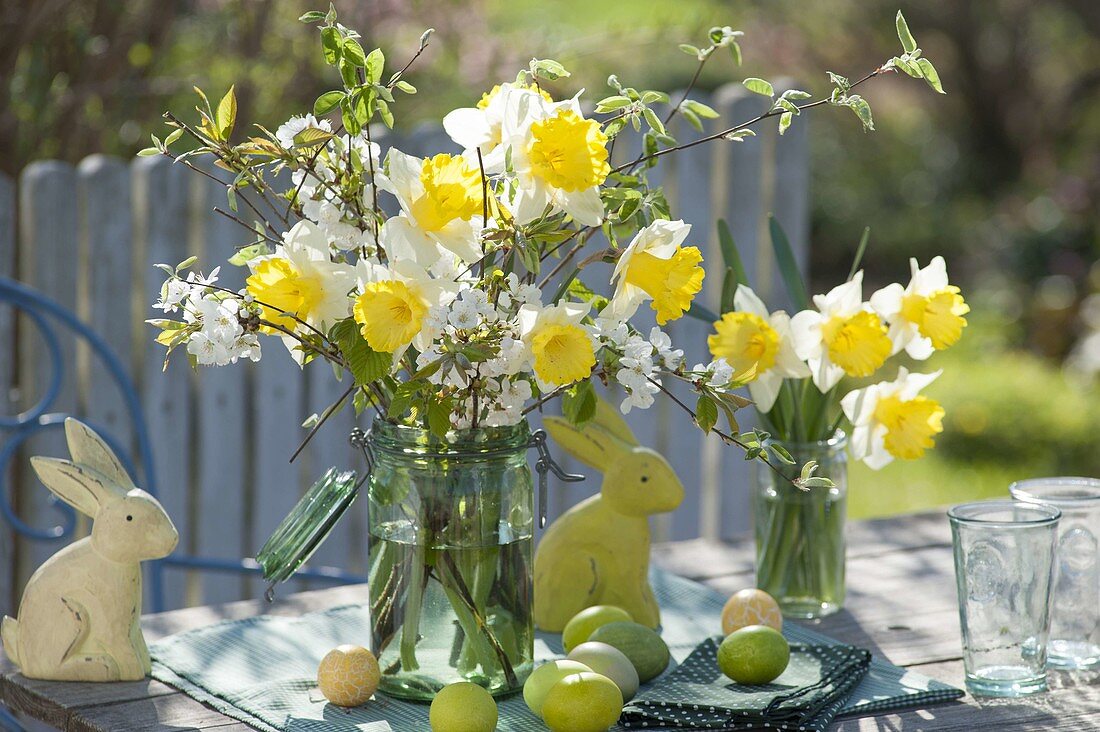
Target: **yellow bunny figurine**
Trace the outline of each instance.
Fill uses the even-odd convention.
[[[660,612],[648,581],[650,542],[648,516],[674,510],[683,500],[684,488],[668,462],[654,450],[639,446],[635,436],[614,407],[600,399],[594,420],[578,430],[561,417],[544,417],[544,426],[553,438],[567,453],[604,474],[600,493],[573,507],[551,525],[539,544],[534,561],[534,620],[543,631],[560,632],[575,613],[597,604],[615,605],[628,611],[637,622],[656,629],[660,622]]]

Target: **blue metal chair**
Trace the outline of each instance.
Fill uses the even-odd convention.
[[[9,278],[0,277],[0,306],[9,305],[28,316],[44,341],[49,361],[49,375],[44,395],[37,404],[24,413],[14,416],[0,415],[0,431],[9,435],[0,449],[0,514],[13,528],[16,533],[33,541],[60,543],[71,537],[76,525],[76,511],[51,495],[52,504],[59,514],[58,524],[44,528],[29,525],[18,516],[12,506],[12,487],[3,484],[7,464],[18,454],[18,448],[30,437],[42,431],[62,428],[67,414],[50,411],[64,383],[66,369],[55,324],[60,324],[72,336],[87,343],[95,358],[99,359],[118,387],[136,439],[136,465],[127,447],[119,444],[111,434],[93,421],[84,420],[98,432],[116,452],[137,484],[153,495],[157,495],[157,477],[153,468],[153,448],[137,391],[123,364],[99,336],[71,312],[32,288]],[[151,612],[164,611],[163,571],[168,566],[207,571],[233,572],[258,575],[263,571],[252,558],[218,558],[194,556],[178,552],[164,559],[146,563]],[[332,568],[303,568],[295,576],[334,584],[363,583],[365,578]]]

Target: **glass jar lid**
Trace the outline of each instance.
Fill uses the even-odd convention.
[[[340,471],[334,467],[328,470],[305,494],[265,543],[255,558],[263,569],[263,577],[270,583],[267,593],[268,600],[273,599],[273,589],[276,584],[287,580],[306,562],[325,539],[357,497],[359,485],[354,471]]]

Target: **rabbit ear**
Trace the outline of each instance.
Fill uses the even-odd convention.
[[[597,407],[592,423],[631,446],[636,446],[640,444],[629,426],[617,408],[600,396],[597,400]]]
[[[31,464],[41,481],[56,495],[74,508],[89,516],[94,518],[101,507],[117,493],[122,494],[122,490],[108,484],[103,476],[92,470],[62,459],[37,456],[31,458]]]
[[[563,418],[547,416],[543,418],[544,426],[557,444],[573,457],[596,469],[605,470],[624,454],[630,451],[630,445],[612,434],[597,426],[589,425],[581,429],[576,428]]]
[[[133,482],[115,453],[101,437],[87,425],[73,418],[66,418],[65,423],[66,438],[72,460],[75,464],[89,467],[122,488],[131,489],[135,487]]]

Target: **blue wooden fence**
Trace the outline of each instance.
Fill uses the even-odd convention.
[[[163,277],[151,264],[177,262],[196,252],[207,269],[225,260],[242,240],[235,224],[210,212],[213,205],[224,204],[224,189],[163,158],[122,159],[92,155],[77,166],[48,160],[29,165],[14,182],[0,175],[0,273],[32,286],[71,310],[98,332],[134,374],[153,438],[153,459],[162,501],[180,529],[182,547],[195,555],[235,558],[251,556],[308,485],[327,467],[357,465],[346,437],[352,425],[351,409],[337,416],[293,465],[286,460],[304,434],[300,422],[338,397],[341,390],[325,363],[310,364],[304,372],[274,351],[259,363],[193,372],[178,358],[162,373],[163,351],[144,324]],[[675,215],[695,225],[689,242],[702,248],[708,262],[720,262],[714,222],[726,218],[761,294],[769,303],[781,302],[782,287],[764,235],[766,214],[773,211],[785,227],[803,267],[809,245],[807,114],[781,138],[770,125],[745,142],[702,145],[665,159],[659,170]],[[650,410],[629,415],[640,441],[667,454],[688,488],[685,503],[673,514],[653,519],[655,539],[720,538],[749,529],[747,469],[740,454],[703,435],[665,399]],[[32,406],[44,384],[45,346],[26,319],[0,306],[0,414],[13,415]],[[86,415],[110,430],[121,444],[132,445],[134,438],[117,390],[84,347],[62,341],[63,359],[75,366],[59,393],[54,409]],[[0,478],[0,500],[10,500],[19,516],[35,527],[51,527],[59,521],[46,492],[26,467],[27,455],[65,455],[64,439],[53,430],[31,438]],[[170,568],[165,578],[168,607],[227,601],[258,595],[262,590],[256,577]],[[57,543],[25,541],[0,521],[0,613],[11,611],[30,572],[60,547]],[[365,502],[358,503],[317,554],[317,563],[365,573]],[[709,100],[721,117],[706,124],[709,132],[763,113],[767,101],[735,86],[718,90]],[[684,317],[668,329],[692,363],[706,361],[707,324]],[[440,129],[423,128],[388,141],[412,155],[426,155],[453,147]],[[554,486],[550,504],[551,519],[599,488],[598,477],[579,484]],[[721,284],[720,269],[713,267],[702,297],[713,308]],[[243,273],[225,265],[222,276],[231,288],[243,284]],[[685,142],[700,134],[681,123],[674,132]],[[568,470],[585,471],[562,456]]]

